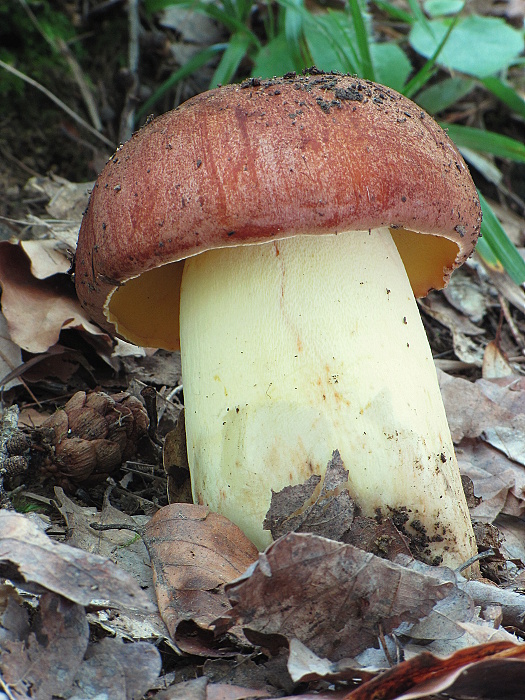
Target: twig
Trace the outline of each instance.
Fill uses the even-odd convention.
[[[78,85],[94,127],[100,132],[102,129],[102,124],[97,111],[92,95],[84,78],[80,67],[66,43],[59,37],[50,36],[41,25],[30,7],[25,0],[19,0],[32,23],[43,38],[49,45],[53,51],[58,51],[65,58],[74,77]]]
[[[516,343],[522,352],[525,348],[525,344],[524,340],[515,323],[506,300],[500,292],[498,292],[498,296],[502,312],[505,319],[509,327],[511,333]]]
[[[43,93],[61,109],[68,114],[71,118],[112,149],[116,146],[108,139],[77,114],[61,100],[50,91],[37,81],[33,79],[1,60],[0,61],[0,67],[19,78],[25,82]]]
[[[84,78],[80,66],[71,51],[68,45],[60,38],[57,39],[59,50],[66,60],[77,83],[93,125],[96,130],[100,132],[103,127],[94,99]]]
[[[15,700],[14,696],[11,693],[9,687],[0,676],[0,687],[5,694],[8,699],[9,700]]]

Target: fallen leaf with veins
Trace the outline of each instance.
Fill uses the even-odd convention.
[[[313,497],[322,478],[318,475],[312,475],[305,483],[286,487],[278,492],[272,492],[271,503],[263,524],[264,529],[270,530],[274,540],[289,532],[307,532],[335,540],[340,541],[351,527],[354,517],[354,504],[347,489],[348,472],[345,468],[339,451],[335,449],[328,464],[319,492]]]
[[[216,646],[213,642],[212,623],[227,612],[230,606],[222,586],[242,574],[257,558],[258,551],[238,527],[221,515],[211,512],[204,506],[183,503],[170,505],[159,510],[146,525],[144,537],[152,561],[154,582],[160,613],[175,643],[185,651],[198,654],[212,654]],[[192,635],[187,634],[184,622],[192,626]],[[194,635],[195,628],[207,634]],[[239,630],[238,639],[246,643]]]
[[[271,545],[244,576],[225,587],[233,610],[216,623],[218,631],[225,631],[229,625],[241,625],[249,640],[262,644],[273,635],[288,639],[297,638],[315,653],[334,661],[347,657],[351,657],[376,644],[380,628],[386,635],[403,621],[416,622],[430,612],[435,603],[447,595],[453,585],[384,560],[354,547],[313,535],[290,533]]]
[[[39,588],[54,592],[80,605],[95,603],[110,607],[120,607],[150,611],[155,609],[154,605],[147,597],[131,575],[124,572],[107,559],[58,542],[52,541],[28,518],[10,511],[0,511],[0,575],[22,586],[26,584],[36,584]]]
[[[44,352],[57,342],[62,329],[82,329],[90,334],[108,338],[106,334],[91,322],[82,309],[76,296],[71,282],[66,275],[56,275],[44,280],[39,280],[31,274],[30,261],[20,246],[7,242],[0,242],[0,285],[2,289],[2,310],[6,318],[11,339],[16,344],[23,349],[33,353]]]

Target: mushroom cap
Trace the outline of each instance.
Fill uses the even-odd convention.
[[[96,182],[80,229],[76,260],[76,287],[81,303],[102,327],[138,344],[176,350],[179,345],[177,318],[183,259],[214,248],[252,244],[304,234],[311,235],[390,227],[417,297],[446,285],[453,269],[463,263],[472,252],[479,234],[481,212],[476,190],[463,159],[444,131],[421,108],[395,91],[375,83],[340,74],[325,74],[314,69],[301,76],[290,74],[270,80],[251,79],[239,85],[228,85],[200,94],[144,126],[112,156]]]

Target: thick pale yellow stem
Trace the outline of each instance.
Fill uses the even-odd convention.
[[[350,232],[337,235],[305,236],[260,245],[223,249],[204,253],[186,261],[182,284],[180,320],[188,453],[194,498],[236,522],[261,549],[272,540],[262,525],[273,491],[306,481],[313,473],[323,474],[334,449],[338,449],[349,472],[349,491],[367,515],[407,507],[411,521],[420,521],[431,540],[432,555],[443,555],[444,562],[454,566],[470,557],[475,551],[470,521],[429,346],[403,265],[387,228],[368,232]]]

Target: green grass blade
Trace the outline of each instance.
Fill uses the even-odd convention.
[[[478,192],[481,204],[483,215],[483,221],[481,227],[482,238],[495,256],[503,266],[515,283],[520,285],[525,282],[525,262],[514,245],[510,240],[490,206],[481,193]],[[479,252],[483,257],[483,251]]]
[[[501,265],[500,262],[495,254],[484,237],[479,237],[476,245],[475,250],[483,259],[489,266],[493,267],[497,267]]]
[[[511,87],[498,78],[490,76],[481,80],[484,86],[491,92],[501,101],[507,105],[513,111],[525,118],[525,100]]]
[[[350,9],[355,31],[360,58],[361,68],[360,73],[361,77],[371,80],[375,80],[375,76],[370,49],[370,39],[365,20],[359,0],[350,0]]]
[[[429,22],[419,4],[417,0],[407,0],[413,15],[417,22],[423,25],[432,36],[434,34],[431,26]]]
[[[509,137],[481,129],[453,124],[441,123],[441,125],[458,147],[466,147],[475,150],[491,154],[498,157],[507,158],[516,162],[525,163],[525,144]]]
[[[137,124],[149,114],[154,106],[161,98],[164,94],[180,81],[187,77],[211,61],[218,53],[227,49],[228,44],[223,43],[216,44],[201,51],[194,56],[162,83],[149,99],[147,100],[137,112],[135,122]]]
[[[214,74],[209,87],[213,88],[221,84],[231,83],[239,66],[252,44],[251,36],[245,32],[232,34],[227,47],[224,52]]]
[[[394,20],[398,20],[404,23],[411,25],[416,21],[413,15],[395,6],[389,2],[385,0],[375,0],[374,3],[377,7]]]
[[[416,74],[406,85],[403,90],[403,94],[407,97],[410,98],[416,94],[430,79],[437,69],[435,65],[438,57],[448,40],[458,20],[458,16],[456,16],[451,23],[441,42],[438,45],[434,53],[426,62],[420,70]]]

